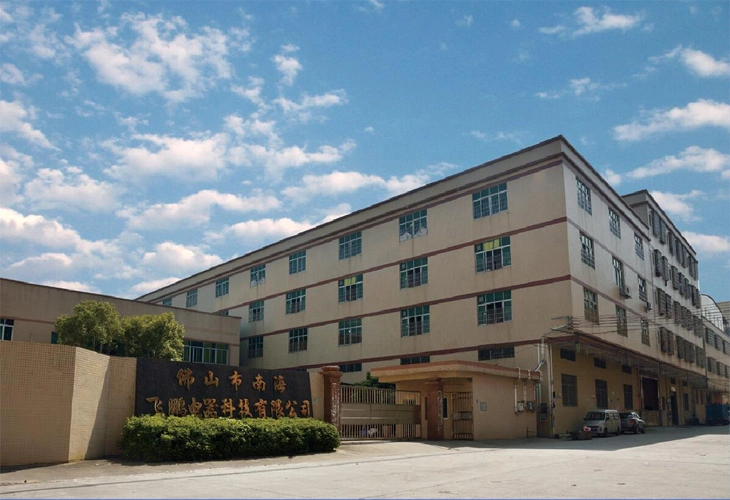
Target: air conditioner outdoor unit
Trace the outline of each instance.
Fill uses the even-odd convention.
[[[645,311],[648,312],[652,310],[652,306],[650,302],[646,302],[645,307]]]
[[[624,285],[625,286],[620,286],[620,295],[625,298],[631,298],[630,289],[628,286]]]

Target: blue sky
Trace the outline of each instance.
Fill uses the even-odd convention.
[[[372,0],[327,2],[0,2],[0,273],[3,277],[127,297],[137,296],[310,227],[562,133],[621,194],[648,188],[699,253],[701,290],[719,300],[730,300],[730,62],[728,2],[392,2]]]

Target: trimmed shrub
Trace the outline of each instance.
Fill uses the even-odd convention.
[[[192,416],[179,417],[158,415],[148,416],[127,418],[119,445],[127,458],[149,462],[171,461],[175,462],[238,459],[257,457],[287,456],[334,451],[340,444],[338,431],[333,425],[309,418],[253,419],[238,420],[225,418],[211,419],[202,419]]]

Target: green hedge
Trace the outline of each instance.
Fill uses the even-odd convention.
[[[332,425],[312,418],[300,419],[291,418],[273,419],[249,419],[239,420],[223,418],[213,419],[202,419],[192,416],[181,417],[169,416],[144,416],[128,418],[124,427],[119,445],[127,458],[149,462],[172,461],[195,461],[237,459],[272,456],[285,456],[334,451],[340,444],[338,430]]]

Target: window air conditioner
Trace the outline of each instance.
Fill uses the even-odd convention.
[[[620,295],[625,298],[631,298],[630,289],[628,286],[624,285],[622,286],[620,286]]]
[[[652,304],[650,302],[646,302],[645,305],[645,311],[648,312],[652,310]]]

